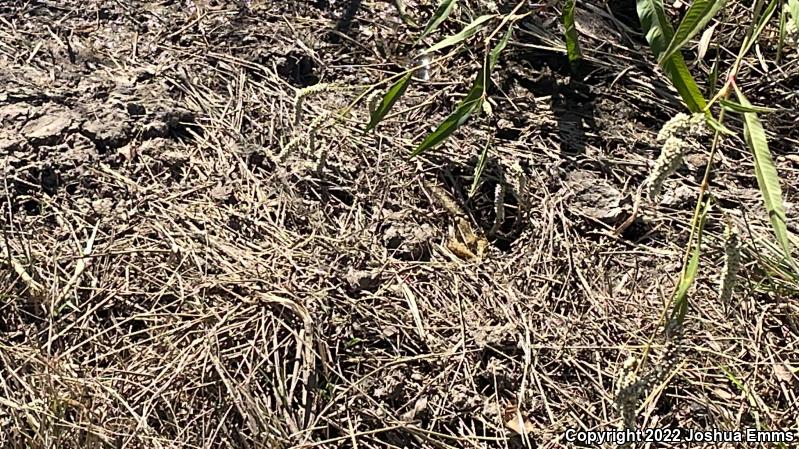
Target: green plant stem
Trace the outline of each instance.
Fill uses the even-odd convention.
[[[694,237],[697,233],[698,218],[701,212],[704,197],[709,187],[709,178],[711,173],[713,160],[718,149],[721,137],[720,131],[715,131],[708,160],[700,187],[697,203],[692,220],[692,226],[687,247],[683,259],[683,266],[687,265],[691,250],[691,245],[693,242]],[[721,108],[717,121],[722,124],[725,117],[725,110]],[[728,97],[728,93],[723,96]]]

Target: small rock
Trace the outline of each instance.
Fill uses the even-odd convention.
[[[10,153],[17,150],[22,142],[22,140],[17,138],[10,137],[6,138],[0,137],[0,153]]]
[[[591,172],[579,170],[569,173],[566,182],[573,195],[568,204],[574,212],[593,219],[608,222],[613,222],[618,219],[622,211],[622,193],[606,180],[597,177]]]
[[[124,117],[119,114],[113,114],[97,120],[91,120],[83,125],[83,130],[90,135],[97,145],[102,148],[117,148],[125,144],[129,139],[130,123],[126,121]]]
[[[48,114],[31,121],[26,124],[22,129],[22,133],[26,138],[34,140],[49,140],[60,136],[72,125],[72,119],[68,113],[58,113],[56,114]]]
[[[665,206],[677,209],[684,207],[697,197],[697,191],[686,185],[681,185],[672,190],[668,190],[662,195],[661,204]]]
[[[10,122],[15,121],[21,119],[26,119],[29,115],[31,107],[25,103],[15,103],[0,107],[0,122]]]

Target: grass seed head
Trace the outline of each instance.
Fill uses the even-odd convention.
[[[721,301],[725,303],[730,300],[736,283],[740,266],[740,248],[741,246],[740,235],[736,225],[728,218],[726,221],[724,236],[724,264],[719,285],[719,292]]]
[[[659,384],[667,379],[671,372],[677,365],[680,359],[682,336],[682,328],[680,324],[670,323],[666,328],[667,340],[658,358],[654,360],[648,367],[645,374],[641,374],[641,366],[639,360],[634,357],[627,358],[620,371],[617,384],[615,401],[621,416],[623,429],[636,428],[637,410],[638,401]]]
[[[638,377],[637,374],[639,364],[637,358],[630,356],[623,364],[618,377],[616,396],[616,404],[622,418],[622,426],[626,429],[635,428],[636,416],[636,405],[639,398],[644,392],[643,384]]]
[[[663,182],[681,165],[684,153],[689,144],[686,141],[674,136],[666,140],[662,147],[661,152],[647,181],[649,194],[653,198],[659,195]]]
[[[648,179],[649,196],[653,198],[659,195],[663,182],[681,165],[683,157],[687,149],[694,145],[697,138],[709,135],[705,115],[701,113],[690,114],[678,113],[674,117],[664,124],[657,136],[657,140],[663,143],[660,155]]]
[[[305,98],[320,93],[330,91],[335,89],[336,85],[331,83],[317,83],[317,84],[297,90],[294,103],[295,124],[299,124],[302,117],[302,109]]]
[[[697,113],[690,115],[682,113],[677,113],[674,117],[664,124],[657,136],[658,142],[664,142],[673,137],[685,140],[692,138],[701,137],[708,134],[708,129],[706,125],[705,115],[702,113]]]
[[[314,95],[316,94],[333,90],[337,86],[332,83],[318,83],[298,90],[296,96],[298,98],[303,98]]]

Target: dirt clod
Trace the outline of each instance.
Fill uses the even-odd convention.
[[[22,135],[31,140],[38,143],[52,141],[57,138],[61,137],[64,133],[73,123],[73,119],[71,115],[65,112],[58,113],[49,113],[28,122],[21,130]]]

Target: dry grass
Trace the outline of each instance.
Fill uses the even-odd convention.
[[[335,116],[369,85],[398,70],[412,38],[390,2],[339,2],[335,5],[244,3],[69,2],[47,5],[18,1],[0,5],[0,164],[4,170],[0,251],[0,446],[12,448],[411,447],[570,447],[562,440],[566,428],[609,429],[621,424],[614,397],[625,359],[644,353],[679,269],[704,151],[686,155],[688,165],[664,183],[662,202],[649,208],[619,237],[612,231],[631,213],[632,198],[658,154],[657,130],[679,107],[632,30],[588,4],[577,21],[591,70],[582,81],[570,78],[559,53],[554,12],[545,12],[521,26],[497,72],[496,118],[474,120],[434,154],[410,162],[406,155],[426,130],[450,111],[481,58],[463,55],[432,67],[432,83],[411,89],[374,136],[361,134],[369,113],[363,104],[338,121]],[[660,379],[638,411],[638,426],[777,430],[799,427],[797,383],[799,324],[795,285],[765,281],[751,249],[769,230],[743,143],[730,138],[723,147],[712,191],[742,225],[742,278],[729,305],[718,301],[716,276],[722,265],[722,226],[712,227],[674,369]],[[773,42],[762,42],[768,73],[753,58],[739,83],[752,99],[788,110],[767,119],[788,203],[796,202],[796,162],[788,156],[797,142],[797,58],[788,54],[779,66],[772,61]],[[474,164],[489,134],[496,136],[483,184],[464,210],[475,228],[492,229],[496,183],[506,182],[505,221],[483,260],[466,261],[449,250],[455,219],[432,199],[424,184],[440,185],[463,204]],[[298,89],[322,81],[340,88],[305,97],[299,121],[294,107]],[[420,22],[431,11],[408,0],[407,9]],[[656,360],[671,354],[658,336],[651,348]],[[716,30],[733,37],[735,15]],[[518,436],[509,422],[521,420],[528,433]],[[42,118],[52,126],[44,131],[29,124]]]

